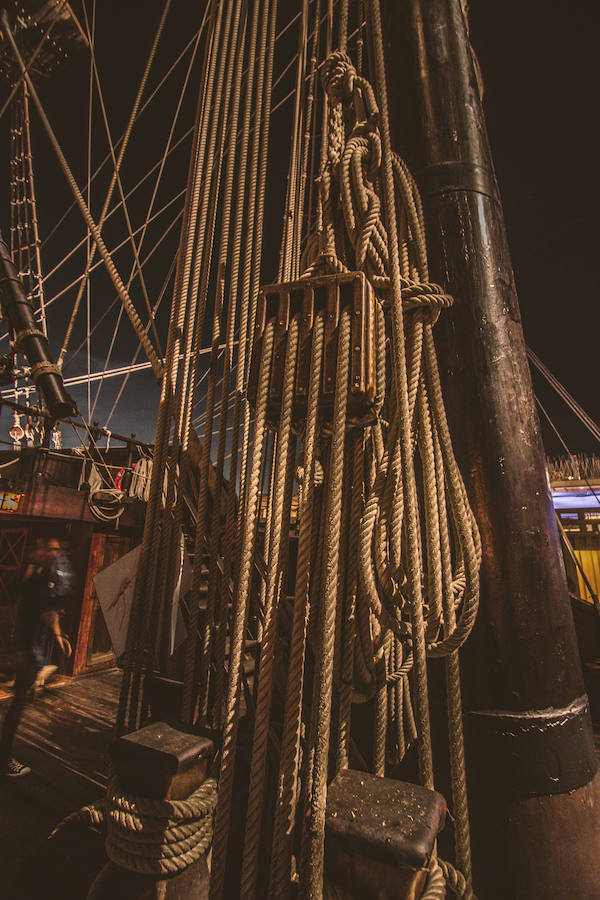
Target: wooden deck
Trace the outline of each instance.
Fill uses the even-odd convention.
[[[122,673],[115,668],[108,671],[80,676],[56,687],[51,687],[34,698],[25,710],[15,745],[15,757],[32,768],[31,775],[16,779],[0,778],[0,897],[21,897],[15,885],[20,870],[33,859],[52,829],[65,815],[102,796],[106,786],[108,763],[107,749],[112,739]],[[10,699],[0,699],[0,718],[3,718]]]
[[[0,900],[64,900],[70,896],[59,879],[70,879],[66,870],[52,884],[43,863],[47,836],[64,816],[102,796],[106,787],[108,764],[108,747],[113,737],[121,675],[117,668],[103,672],[80,676],[41,693],[26,707],[15,747],[16,757],[33,768],[30,776],[16,779],[0,779]],[[34,879],[41,888],[28,889],[23,883],[23,872],[28,879],[35,868],[40,871]],[[4,691],[0,696],[0,720],[4,715],[10,699]],[[600,728],[595,727],[595,744],[600,759]],[[80,863],[85,866],[85,853]]]

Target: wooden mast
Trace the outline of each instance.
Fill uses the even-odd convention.
[[[469,39],[460,0],[386,2],[387,34],[395,53],[388,53],[389,79],[396,92],[393,125],[403,136],[398,149],[413,161],[424,199],[432,275],[455,296],[455,307],[439,321],[435,334],[455,448],[483,539],[482,596],[478,621],[462,656],[473,838],[474,886],[480,898],[538,898],[597,897],[597,860],[600,854],[600,793],[587,698],[584,691],[563,566],[534,401],[504,223]]]

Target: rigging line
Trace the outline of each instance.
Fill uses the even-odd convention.
[[[151,370],[151,364],[147,361],[120,367],[104,372],[91,373],[90,378],[93,383],[103,377],[106,378],[118,377],[129,374],[136,374],[145,371]],[[75,387],[86,383],[88,377],[87,374],[77,376],[73,376],[62,379],[66,387]],[[0,403],[7,403],[9,397],[13,392],[13,388],[3,390],[0,394]],[[212,351],[212,347],[204,347],[197,352],[202,355],[206,355]],[[219,348],[222,352],[225,348],[225,343]]]
[[[91,208],[91,159],[92,137],[93,89],[93,71],[92,67],[93,53],[90,53],[89,87],[88,102],[88,142],[87,165],[87,199],[88,207]],[[91,341],[90,337],[91,317],[91,287],[89,277],[86,281],[86,317],[87,351],[86,357],[88,378],[91,373]],[[96,13],[96,0],[93,0],[92,11],[92,23],[91,36],[88,28],[88,37],[93,47],[95,39]],[[86,239],[86,270],[89,270],[92,261],[91,256],[91,236],[88,228]],[[88,379],[87,389],[87,397],[88,423],[91,419],[91,384]],[[84,0],[83,6],[87,23],[86,1]]]
[[[192,420],[192,424],[196,425],[203,424],[206,419],[206,408],[201,414]],[[229,392],[227,400],[228,399],[229,401],[234,398],[236,392],[235,387]],[[217,381],[217,386],[223,382],[223,377]],[[221,414],[225,412],[224,406],[220,410]],[[227,415],[231,414],[232,410],[227,409]]]
[[[528,346],[526,350],[528,357],[538,370],[546,379],[572,411],[588,429],[595,439],[600,442],[600,428],[587,412],[582,408],[562,384]]]
[[[299,135],[299,145],[300,149],[296,206],[294,213],[294,218],[292,251],[294,263],[294,277],[298,277],[299,273],[302,248],[302,234],[305,217],[306,188],[310,156],[310,148],[313,137],[313,129],[314,121],[313,110],[315,105],[316,89],[316,77],[320,30],[316,28],[313,34],[310,54],[305,62],[308,67],[308,79],[304,88],[305,98],[302,109],[301,135]],[[320,0],[317,1],[314,18],[318,19],[320,15]],[[310,214],[306,216],[307,227]],[[308,55],[308,38],[306,51]]]
[[[179,210],[177,214],[167,227],[163,233],[142,261],[142,267],[146,264],[180,219],[182,215],[182,210]],[[75,279],[69,284],[46,302],[46,308],[59,299],[71,289],[79,283],[83,275]],[[165,204],[152,218],[150,222],[159,217],[168,207],[174,203],[185,194],[185,189]],[[118,296],[105,311],[95,325],[90,334],[94,333],[100,323],[119,300]],[[70,357],[64,365],[64,369],[69,364],[82,348],[85,344],[85,340]],[[113,247],[110,253],[114,254],[129,242],[127,238],[125,240]],[[99,260],[92,267],[92,271],[101,266],[103,261]],[[8,331],[0,337],[0,340],[4,340],[9,337]],[[142,225],[136,232],[143,228]]]
[[[338,34],[338,46],[339,50],[345,53],[347,52],[348,33],[348,0],[340,0],[339,20],[338,25],[339,29]]]
[[[104,365],[105,372],[109,363],[116,340],[123,314],[123,308],[121,305],[112,336],[111,341]],[[153,309],[149,310],[149,317],[145,327],[146,334],[151,323],[154,324],[155,318],[155,314],[164,296],[165,289],[168,284],[172,270],[171,268],[159,297]],[[103,383],[103,379],[101,377],[96,393],[91,412],[92,416],[97,404]],[[173,226],[177,223],[177,218],[170,224]],[[133,270],[129,278],[133,278]],[[137,351],[142,348],[138,345]]]
[[[131,232],[131,225],[119,175],[125,153],[128,146],[136,115],[139,108],[172,0],[165,0],[162,12],[129,118],[117,160],[114,155],[114,149],[107,120],[103,97],[96,66],[93,41],[90,45],[90,50],[94,75],[114,169],[98,223],[95,227],[94,243],[82,282],[77,295],[62,347],[57,360],[58,370],[62,367],[87,279],[89,275],[89,270],[97,249],[102,253],[99,240],[113,194],[115,186],[118,186],[128,231],[132,241],[134,256],[139,264]],[[129,316],[137,333],[139,318],[127,293],[127,289],[122,284],[123,294],[122,299],[126,310],[130,303],[135,316]],[[150,303],[142,273],[140,268],[140,281],[148,312],[150,312]],[[152,328],[156,344],[156,351],[152,346],[152,354],[162,356],[158,334],[153,324]],[[83,8],[89,36],[89,25],[85,3]],[[90,210],[88,228],[94,233]],[[161,361],[157,358],[157,376],[161,369]],[[145,340],[150,348],[151,344],[146,334]],[[110,274],[110,268],[107,260],[107,266]],[[138,338],[142,339],[138,332]]]
[[[75,387],[89,383],[95,383],[103,379],[118,377],[129,374],[136,374],[143,371],[148,371],[151,367],[149,362],[145,361],[135,364],[130,364],[112,369],[105,370],[98,372],[94,372],[77,376],[73,376],[63,379],[65,386]]]
[[[44,282],[55,274],[61,266],[67,262],[71,257],[86,241],[88,237],[83,237],[44,277]],[[76,206],[76,201],[73,201],[41,242],[42,249],[53,236],[68,215]],[[125,195],[128,200],[162,164],[162,160],[156,163]],[[177,64],[195,40],[197,48],[204,28],[204,23],[188,43],[174,64],[172,68]],[[194,131],[193,125],[175,142],[169,152],[169,156],[179,148],[182,144]],[[98,166],[91,178],[92,183],[110,159],[110,152]],[[107,214],[107,220],[122,207],[120,200]],[[137,116],[136,122],[150,101],[149,99],[142,107]],[[120,146],[123,136],[122,134],[115,143],[115,148]],[[274,108],[276,109],[289,98],[290,94]],[[293,21],[297,20],[302,13],[298,13]],[[254,126],[250,127],[250,133],[254,132]],[[195,47],[194,53],[198,51]],[[315,0],[310,0],[311,4]]]
[[[76,244],[72,248],[44,277],[44,283],[56,273],[85,243],[87,239],[87,235]],[[162,160],[158,160],[152,167],[125,196],[128,200],[150,177],[161,165]],[[174,144],[169,153],[170,156],[193,132],[193,127],[186,131],[184,135]],[[106,221],[116,213],[121,207],[120,200],[107,214]],[[185,192],[180,192],[176,197],[180,197]]]
[[[292,57],[291,57],[283,70],[275,80],[273,84],[273,92],[274,92],[290,69],[298,59],[298,50]],[[307,36],[307,40],[313,39],[316,31],[318,31],[323,23],[326,19],[328,14],[324,12],[323,16],[320,16],[319,22]],[[294,18],[294,23],[302,14],[302,9]],[[314,0],[309,0],[309,6],[316,1]]]
[[[29,58],[26,64],[26,71],[29,72],[44,44],[51,34],[59,19],[59,16],[67,0],[60,0],[60,3],[54,14],[55,16],[42,36],[37,46],[32,54]],[[0,120],[8,108],[24,78],[24,74],[21,73],[12,87],[8,97],[4,103],[0,111]]]
[[[172,121],[165,148],[151,198],[141,236],[137,246],[136,259],[142,245],[155,201],[167,158],[170,152],[170,146],[185,94],[198,48],[201,33],[198,33],[193,52],[188,67],[175,112]],[[111,410],[111,417],[128,380],[128,376],[126,376]],[[110,347],[107,362],[110,357],[118,329],[122,318],[120,313],[113,335],[113,340]],[[102,385],[101,381],[94,402],[93,408],[95,408]],[[128,288],[131,283],[135,269],[135,263],[130,273]],[[154,310],[149,317],[156,334],[154,322]],[[134,361],[138,354],[136,350]],[[170,273],[167,279],[167,284],[170,277]],[[172,265],[170,272],[174,269]]]
[[[174,272],[177,258],[173,256],[169,270],[160,291],[153,312],[153,316],[157,311],[163,299]],[[116,409],[130,377],[130,373],[127,373],[124,378],[107,418],[104,424],[108,425]],[[131,365],[135,364],[140,351],[139,344],[132,359]]]
[[[94,436],[90,428],[81,415],[80,417],[90,441],[89,447],[86,447],[82,442],[82,445],[86,451],[91,461],[95,465],[99,463],[105,470],[112,483],[113,488],[116,488],[115,480],[110,467],[108,463],[102,459],[101,453]],[[94,460],[90,450],[92,445],[98,455],[98,461]]]
[[[140,340],[158,378],[162,376],[163,368],[162,363],[157,358],[155,350],[146,334],[142,332],[140,319],[120,277],[81,193],[44,110],[34,85],[26,71],[23,61],[8,22],[7,12],[3,9],[0,13],[0,22],[11,47],[12,52],[19,66],[23,72],[32,97],[50,141],[57,156],[64,174],[75,197],[81,213],[92,233],[97,247],[104,261],[108,272],[121,300],[126,307],[127,312],[136,334]]]
[[[295,212],[294,240],[292,249],[295,269],[295,277],[298,277],[302,250],[302,234],[305,217],[306,187],[309,166],[311,142],[316,146],[316,141],[312,140],[314,135],[316,106],[316,76],[319,46],[320,29],[315,28],[312,39],[312,44],[310,52],[309,78],[307,83],[306,98],[303,108],[303,135],[302,152],[299,164],[299,181],[296,207]],[[320,16],[320,0],[317,0],[315,14],[317,21]],[[310,206],[309,211],[306,215],[306,235],[308,235],[310,215]]]
[[[87,235],[76,244],[72,248],[43,278],[44,283],[49,279],[54,276],[59,269],[86,243]],[[129,199],[158,168],[161,167],[162,161],[161,159],[148,171],[126,195],[126,199]],[[194,126],[191,126],[171,148],[168,154],[169,156],[178,149],[181,145],[194,131]],[[185,190],[183,190],[162,207],[161,211],[164,211],[174,201],[185,194]],[[106,219],[107,220],[121,208],[120,200],[108,213]],[[114,254],[119,249],[123,247],[126,242],[122,242],[110,252]],[[134,233],[137,234],[144,226],[139,226]],[[70,286],[79,283],[77,278]],[[96,263],[92,268],[92,270],[102,263]],[[8,335],[4,334],[0,339],[3,339]],[[223,155],[227,156],[227,150]],[[43,247],[45,240],[41,246]]]
[[[155,305],[154,312],[156,312],[160,303],[164,297],[165,292],[172,272],[172,268],[171,271],[167,277],[160,294],[156,304]],[[65,365],[65,368],[71,363],[75,356],[82,348],[85,344],[85,339],[80,345],[77,351],[70,358]],[[95,328],[99,326],[104,318],[112,308],[117,301],[116,299],[111,305],[99,322],[96,324]],[[77,384],[84,383],[85,376],[74,376],[78,379]],[[150,363],[145,363],[147,364],[142,364],[145,369],[150,368]],[[72,383],[69,379],[64,379],[65,384]],[[7,395],[8,392],[4,391],[1,395]],[[120,371],[112,374],[124,374]],[[142,366],[140,366],[136,371],[140,371]],[[142,348],[138,347],[138,352]],[[137,354],[134,357],[135,360],[137,358]],[[148,329],[148,323],[145,328]],[[107,377],[113,377],[111,375]]]
[[[297,195],[299,191],[299,180],[301,161],[302,121],[304,112],[306,69],[308,42],[308,0],[303,0],[302,9],[302,22],[299,30],[297,60],[295,97],[290,154],[288,169],[286,196],[284,206],[282,235],[278,279],[284,282],[292,279],[292,267],[296,276],[294,262],[292,258],[295,241],[295,234],[297,203]]]
[[[295,95],[295,89],[292,89],[286,96],[274,105],[271,111],[271,116],[277,111]],[[348,38],[348,42],[360,33],[362,27],[355,28]],[[321,69],[325,60],[322,60],[317,66],[317,72]],[[322,23],[328,17],[328,14],[324,14],[321,20]],[[310,79],[310,74],[305,77]],[[367,24],[363,22],[362,25]]]
[[[158,249],[169,233],[178,223],[182,215],[182,210],[180,210],[176,217],[172,221],[168,227],[146,256],[142,261],[142,267],[146,264]],[[92,336],[100,325],[118,302],[117,296],[96,322],[90,333]],[[72,354],[62,368],[66,369],[78,354],[84,345],[84,340]],[[158,303],[162,300],[163,294],[162,292],[155,306],[155,310],[158,306]],[[149,320],[145,326],[146,333],[149,328]]]
[[[139,254],[141,244],[145,234],[145,227],[137,246],[132,233],[132,225],[120,175],[120,166],[125,150],[126,143],[124,139],[118,161],[115,160],[115,148],[113,143],[97,67],[95,52],[92,47],[91,55],[96,85],[98,92],[110,152],[114,168],[114,172],[134,258],[134,268],[138,270],[141,289],[148,313],[151,314],[151,306],[145,279],[140,265]],[[151,53],[146,68],[144,78],[149,74],[153,60],[153,54],[157,47],[170,4],[172,0],[166,0],[162,18],[159,24]],[[163,355],[159,335],[152,319],[152,330],[160,358]],[[164,166],[164,153],[158,177],[159,182]],[[140,100],[145,86],[141,84],[138,93],[138,99]],[[154,200],[158,186],[157,182],[152,200]],[[131,119],[135,120],[135,104]],[[111,203],[107,196],[106,207]],[[151,206],[146,217],[149,218],[151,211]],[[129,282],[131,283],[132,273]]]
[[[130,375],[135,373],[133,372],[134,367],[132,363],[131,371],[126,373],[125,377],[106,420],[104,425],[108,425],[117,407],[119,401],[124,390]],[[200,386],[210,371],[210,369],[206,369],[201,379],[196,384],[196,389]],[[209,353],[212,349],[212,347],[203,347],[199,352],[202,354]],[[225,349],[225,344],[222,344],[220,349],[219,356],[222,356]],[[148,363],[139,363],[138,365],[148,369],[149,367]],[[136,365],[135,367],[135,371],[142,371]]]
[[[277,35],[275,40],[278,41],[295,23],[298,20],[302,13],[300,10]],[[310,0],[311,3],[314,0]]]
[[[139,263],[139,251],[132,234],[132,227],[129,212],[124,194],[120,171],[122,161],[126,148],[127,141],[124,139],[118,161],[115,156],[115,151],[107,115],[105,103],[97,66],[93,40],[90,45],[91,52],[90,54],[92,67],[110,153],[113,164],[113,173],[112,177],[116,183],[121,201],[125,221],[134,258],[134,265],[138,270],[141,289],[147,311],[150,315],[151,307],[145,279]],[[160,339],[154,323],[152,321],[152,329],[159,357],[162,357],[162,352]],[[113,181],[104,205],[107,211],[112,197]],[[167,10],[171,0],[167,0],[163,14],[163,22],[166,17]],[[86,9],[84,3],[84,13],[89,36],[89,26]],[[159,38],[158,31],[153,46],[153,52],[158,44]],[[146,67],[145,75],[149,73],[151,65],[150,59]],[[141,99],[143,88],[141,84],[138,93],[138,99]],[[84,280],[87,285],[89,271]],[[92,248],[92,259],[95,254],[95,248]]]
[[[206,393],[204,396],[198,397],[194,404],[193,411],[203,406],[206,402]],[[197,391],[210,372],[210,368],[208,367],[200,378],[196,383],[195,391]],[[206,416],[206,407],[194,421],[196,423]],[[228,395],[229,400],[235,397],[236,389],[234,386]],[[221,376],[216,383],[215,388],[222,384],[224,378]],[[224,350],[221,350],[217,357],[217,361],[223,356]],[[232,372],[236,370],[237,362],[230,368]],[[232,411],[227,409],[228,414]],[[227,348],[226,343],[223,347]],[[224,410],[222,406],[220,410]]]
[[[104,381],[103,376],[107,369],[108,364],[110,360],[122,318],[123,312],[123,307],[120,306],[116,324],[113,330],[111,341],[105,362],[102,376],[99,381],[91,411],[90,419],[95,410],[99,397]],[[152,315],[150,312],[149,321],[153,321]]]
[[[155,183],[151,199],[149,204],[143,230],[137,248],[139,254],[146,234],[146,227],[149,223],[167,159],[171,151],[171,144],[181,108],[195,59],[199,44],[200,36],[200,31],[197,36],[196,42],[188,67],[182,88],[180,92],[178,103],[172,121],[171,126]],[[130,280],[133,275],[134,266],[130,274]]]
[[[200,27],[191,38],[164,77],[142,106],[139,111],[136,117],[136,122],[148,107],[158,92],[173,72],[190,47],[201,34],[205,27],[206,21],[206,11],[205,16]],[[69,214],[78,205],[74,200],[67,208],[43,241],[42,246],[51,238]],[[100,163],[96,169],[92,177],[92,182],[98,176],[105,166],[110,160],[110,153],[108,153]],[[117,141],[115,146],[120,147],[125,134],[121,134]],[[188,130],[179,143],[183,140],[193,131],[193,127]]]
[[[536,394],[535,399],[539,407],[549,424],[555,435],[563,447],[568,456],[572,459],[574,458],[574,454],[570,450],[557,428],[554,424],[547,411],[539,399]],[[583,481],[584,481],[600,507],[600,496],[594,489],[588,478],[584,475]]]

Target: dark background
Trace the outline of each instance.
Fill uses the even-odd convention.
[[[598,5],[584,0],[567,0],[489,3],[479,1],[470,4],[471,38],[482,68],[485,89],[484,108],[504,209],[526,341],[597,423],[600,419],[598,379],[600,316],[596,278],[598,254],[598,169],[595,142],[598,74],[597,63]],[[535,373],[533,385],[571,451],[598,452],[597,443]],[[544,422],[544,437],[549,454],[564,452]]]
[[[598,257],[598,150],[595,140],[598,13],[597,4],[564,0],[492,3],[475,0],[470,7],[471,39],[481,65],[485,88],[484,106],[504,208],[527,343],[597,422],[600,418],[600,401],[597,387],[599,312],[596,264]],[[160,13],[162,3],[103,0],[96,7],[97,56],[111,128],[115,136],[124,128]],[[88,61],[83,53],[39,88],[42,100],[80,185],[85,185],[87,162]],[[185,69],[181,67],[136,127],[123,173],[123,183],[129,187],[160,157]],[[33,143],[41,234],[44,238],[71,200],[36,115],[32,110]],[[157,391],[150,375],[133,375],[110,427],[126,434],[134,430],[144,440],[153,440]],[[151,88],[191,37],[202,16],[201,4],[174,3],[160,50]],[[537,374],[533,376],[536,390],[571,451],[596,452],[594,440]],[[284,113],[273,119],[272,194],[281,194],[289,141]],[[65,253],[66,233],[71,241],[85,233],[79,212],[71,212],[63,230],[45,244],[43,261],[46,272]],[[174,255],[178,231],[176,227],[147,271],[150,298],[157,296]],[[170,162],[157,206],[185,187],[188,140]],[[117,308],[94,337],[92,370],[102,369],[116,319]],[[127,322],[120,329],[110,366],[128,364],[137,345]],[[99,272],[93,284],[92,318],[115,297],[110,281]],[[103,421],[121,381],[115,378],[103,388],[94,418]],[[92,156],[95,163],[104,157],[107,147],[98,110],[94,119]],[[82,271],[83,251],[48,286],[50,293]],[[8,116],[0,124],[0,171],[8,172]],[[196,99],[190,90],[176,134],[181,136],[191,123]],[[53,308],[59,344],[73,299]],[[91,208],[97,220],[108,181],[106,177],[92,188]],[[150,193],[142,191],[130,202],[134,221],[142,220]],[[116,219],[103,232],[110,248],[126,234]],[[278,247],[280,217],[275,217],[266,236],[267,246]],[[158,318],[160,333],[165,334],[171,292],[167,293]],[[287,0],[281,4],[280,26],[290,19],[298,5]],[[549,454],[563,451],[546,425],[542,425]],[[83,352],[66,369],[65,376],[86,371]],[[114,256],[121,275],[128,275],[130,260],[124,251]],[[0,223],[6,235],[8,224],[8,191],[3,196]],[[131,290],[139,309],[144,309],[140,291],[135,285]],[[88,405],[81,389],[76,397],[83,412]],[[170,211],[156,226],[156,235],[170,219]],[[0,426],[3,439],[8,419],[6,412]],[[85,324],[81,320],[77,336],[82,340]],[[281,85],[274,101],[286,95]],[[275,272],[262,273],[270,281]],[[80,2],[72,6],[81,14]]]

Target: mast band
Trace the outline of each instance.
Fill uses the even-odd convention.
[[[472,748],[473,755],[484,761],[485,768],[494,770],[496,787],[499,792],[511,794],[516,797],[545,796],[572,791],[589,783],[598,770],[598,761],[595,753],[591,721],[587,694],[561,709],[550,708],[517,713],[505,711],[473,711],[466,715],[468,742]]]

